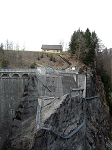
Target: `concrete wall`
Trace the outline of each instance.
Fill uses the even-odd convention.
[[[43,150],[41,149],[48,150],[61,150],[59,149],[68,150],[108,150],[112,150],[112,146],[111,137],[112,134],[111,129],[111,124],[108,110],[107,109],[102,98],[91,97],[91,96],[95,96],[92,91],[94,87],[92,83],[91,75],[87,75],[86,84],[87,82],[87,89],[88,91],[86,96],[91,98],[85,100],[82,99],[82,95],[76,93],[73,97],[67,94],[60,98],[55,100],[51,103],[42,108],[40,112],[40,119],[36,117],[38,113],[34,114],[32,110],[36,109],[36,102],[39,94],[36,86],[40,84],[36,84],[33,76],[29,80],[28,92],[28,96],[24,97],[24,103],[22,98],[22,104],[23,106],[21,112],[23,112],[21,116],[24,120],[20,119],[20,125],[18,129],[14,131],[9,139],[10,143],[8,150],[18,149],[19,150]],[[69,87],[68,85],[73,78],[66,76],[63,79],[63,87],[66,88],[65,93]],[[84,80],[83,75],[80,75],[80,80],[79,85],[84,83],[82,81]],[[23,113],[28,110],[29,108],[31,113],[27,119],[28,113]],[[46,82],[46,78],[41,81]],[[71,133],[76,133],[71,136],[70,138]],[[17,120],[14,120],[17,125]],[[42,96],[44,93],[44,91],[42,91]],[[62,138],[67,136],[69,138]],[[53,81],[55,80],[50,80]],[[49,85],[52,83],[48,84]],[[35,107],[30,107],[33,106]]]
[[[36,89],[39,96],[49,96],[51,97],[56,96],[58,97],[63,96],[62,80],[62,77],[57,75],[46,75],[48,74],[40,76],[39,75],[39,79],[37,79],[35,83],[36,85]],[[43,87],[43,83],[45,86],[46,84],[48,88],[47,88],[44,86]],[[51,93],[48,89],[49,88],[52,92]]]
[[[2,145],[4,140],[7,138],[9,130],[11,127],[11,125],[15,111],[17,108],[20,102],[20,100],[22,96],[24,89],[24,87],[28,80],[27,78],[0,78],[0,149]]]

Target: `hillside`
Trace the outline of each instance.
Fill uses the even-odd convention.
[[[68,55],[68,52],[65,52],[61,53],[62,56],[71,62],[72,65],[70,66],[55,53],[47,53],[32,51],[20,51],[8,50],[4,50],[4,55],[0,58],[0,60],[3,56],[5,60],[9,62],[8,63],[7,68],[27,68],[31,67],[32,63],[34,65],[32,66],[38,67],[38,63],[40,65],[48,66],[56,69],[65,69],[65,68],[77,66],[76,60],[75,57],[71,57],[69,53]],[[82,66],[80,62],[78,65],[81,66]]]

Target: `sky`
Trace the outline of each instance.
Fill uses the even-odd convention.
[[[72,35],[74,31],[79,29],[79,28],[84,31],[88,28],[92,31],[90,32],[95,31],[97,35],[102,41],[106,48],[112,48],[112,7],[111,9],[112,4],[112,0],[0,0],[0,44],[1,42],[5,45],[7,38],[9,41],[13,41],[14,45],[18,44],[21,50],[24,45],[26,50],[40,51],[41,49],[42,44],[54,44],[54,45],[58,44],[63,43],[64,49],[69,46],[68,45],[70,41]]]

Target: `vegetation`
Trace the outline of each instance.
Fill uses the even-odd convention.
[[[96,50],[97,51],[99,46],[98,45],[98,39],[96,34],[95,31],[91,33],[89,29],[87,28],[85,32],[81,31],[80,29],[76,31],[74,31],[73,35],[72,35],[70,43],[69,42],[70,53],[73,57],[74,53],[77,59],[78,60],[83,62],[87,65],[93,63],[95,59]]]
[[[101,45],[98,43],[100,42],[95,32],[89,32],[91,31],[87,28],[85,32],[80,30],[74,31],[73,36],[72,34],[71,40],[69,44],[69,51],[72,57],[74,54],[76,58],[79,61],[81,61],[87,65],[91,66],[92,64],[92,67],[96,59],[96,55],[99,50]],[[112,89],[110,76],[108,74],[105,70],[103,66],[104,60],[107,62],[108,62],[108,58],[106,57],[102,58],[104,59],[101,58],[96,60],[99,61],[101,59],[101,60],[99,68],[97,70],[98,73],[101,77],[102,81],[104,85],[104,89],[106,94],[106,100],[109,107],[110,113],[112,116],[112,106],[111,95]],[[110,65],[107,63],[108,65],[105,64],[105,66],[106,66]]]
[[[53,61],[53,55],[51,53],[50,60],[51,61]]]
[[[0,55],[3,55],[4,53],[3,47],[3,43],[1,43],[0,48]]]
[[[40,60],[40,57],[38,55],[38,60]]]
[[[56,61],[55,57],[51,54],[50,59],[50,61],[56,62]]]
[[[49,56],[48,52],[47,54],[46,54],[48,58]]]
[[[109,107],[110,114],[112,115],[112,107],[111,94],[112,90],[111,79],[110,77],[104,69],[102,65],[101,69],[97,69],[98,74],[99,74],[104,85],[104,89],[105,91],[107,104]]]
[[[9,63],[8,61],[3,58],[2,59],[0,62],[0,67],[3,68],[7,68],[7,67]]]
[[[54,56],[53,58],[53,62],[56,62],[56,60]]]
[[[30,68],[34,69],[36,65],[35,61],[34,64],[33,62],[30,66]]]
[[[41,58],[44,58],[43,52],[41,55]]]

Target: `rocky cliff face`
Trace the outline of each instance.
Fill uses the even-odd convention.
[[[71,78],[67,77],[66,87],[67,87],[64,91],[68,90],[66,94],[60,97],[53,100],[49,98],[38,94],[37,87],[36,89],[37,83],[35,77],[31,77],[29,81],[28,91],[25,91],[24,96],[21,101],[17,114],[20,118],[19,123],[16,115],[13,123],[11,135],[4,146],[5,149],[14,150],[54,150],[58,150],[62,149],[67,150],[107,150],[112,150],[112,136],[111,123],[109,113],[103,99],[98,94],[94,88],[92,81],[90,76],[88,74],[87,81],[87,91],[88,89],[87,96],[89,98],[84,98],[80,88],[76,90],[76,85],[73,87],[75,90],[69,92],[70,90],[67,84],[69,78],[71,81]],[[65,78],[63,78],[63,89],[64,85]],[[47,102],[46,102],[48,98],[50,100]],[[39,108],[36,110],[38,104]]]

